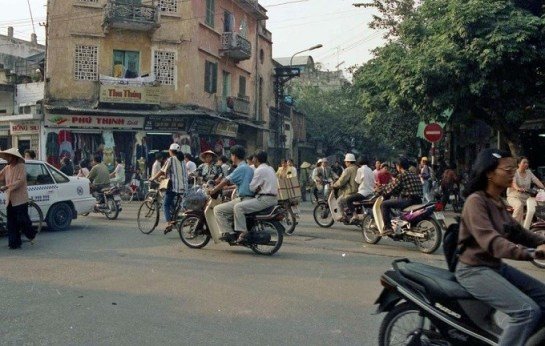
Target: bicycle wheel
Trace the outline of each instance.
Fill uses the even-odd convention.
[[[41,230],[43,226],[44,220],[43,213],[41,209],[34,201],[30,201],[28,204],[28,214],[33,226],[36,230],[37,234],[40,233]]]
[[[198,249],[203,247],[207,245],[211,237],[206,228],[206,224],[203,220],[196,216],[191,215],[178,222],[177,226],[179,235],[182,242],[187,246],[191,248]]]
[[[145,234],[151,234],[157,226],[159,222],[160,213],[160,209],[159,205],[156,200],[145,200],[139,208],[137,216],[137,224],[140,231]]]

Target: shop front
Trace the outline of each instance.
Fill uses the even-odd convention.
[[[100,156],[105,164],[112,170],[115,166],[115,160],[120,157],[128,170],[136,165],[141,157],[146,157],[146,148],[144,127],[145,117],[116,116],[106,115],[78,115],[50,114],[45,116],[44,123],[44,134],[45,138],[42,149],[45,154],[45,160],[51,164],[59,167],[61,158],[70,157],[76,164],[85,159],[91,160],[94,155]]]
[[[9,133],[11,137],[11,146],[17,148],[21,154],[25,152],[25,151],[30,149],[36,152],[37,157],[40,157],[40,150],[39,152],[40,144],[40,133],[41,125],[39,120],[34,120],[30,121],[11,121],[9,124]]]

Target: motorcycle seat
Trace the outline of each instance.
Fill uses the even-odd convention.
[[[412,262],[399,264],[399,270],[402,275],[410,280],[415,282],[424,287],[426,291],[425,293],[428,294],[436,299],[444,300],[445,299],[475,299],[457,282],[453,273],[445,269],[427,265],[422,263]]]
[[[410,212],[421,209],[428,206],[434,205],[434,203],[432,202],[425,204],[418,204],[412,205],[402,210],[405,212]]]
[[[245,215],[248,217],[253,217],[257,219],[271,219],[276,212],[276,210],[281,207],[277,205],[275,206],[269,207],[265,209],[255,212],[247,214]]]
[[[358,206],[362,205],[364,206],[371,207],[373,206],[375,202],[375,198],[371,198],[373,199],[367,199],[359,201],[357,201],[353,202],[353,205]]]

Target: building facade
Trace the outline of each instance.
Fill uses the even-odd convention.
[[[114,157],[121,157],[125,162],[133,164],[140,160],[151,161],[150,152],[164,150],[174,141],[179,143],[184,151],[196,155],[205,150],[213,150],[219,154],[225,154],[233,144],[241,144],[252,150],[265,147],[268,142],[266,127],[269,105],[274,103],[272,91],[272,36],[265,26],[267,11],[254,0],[55,0],[48,3],[47,49],[44,128],[46,140],[44,145],[45,159],[56,165],[60,157],[69,155],[76,161],[97,153],[104,156],[104,161],[113,165]]]

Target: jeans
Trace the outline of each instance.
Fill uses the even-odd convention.
[[[391,218],[391,209],[403,209],[412,205],[421,203],[421,199],[418,197],[410,197],[408,198],[400,198],[387,200],[382,203],[381,207],[381,211],[383,216],[384,226],[385,229],[392,229]]]
[[[425,203],[432,201],[431,193],[432,189],[432,183],[431,179],[426,179],[428,180],[424,180],[423,185],[423,199]]]
[[[498,345],[503,346],[511,346],[524,345],[540,322],[545,309],[545,284],[506,264],[502,264],[499,269],[483,266],[469,266],[459,262],[455,274],[458,281],[470,294],[499,311],[503,312],[511,318],[502,333]]]
[[[163,201],[163,205],[165,220],[166,222],[171,221],[172,214],[175,196],[178,194],[171,190],[167,190],[165,193]]]

